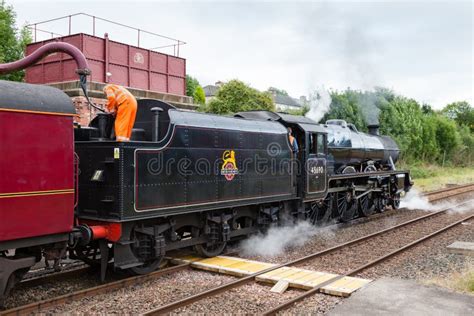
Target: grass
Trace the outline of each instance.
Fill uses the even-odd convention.
[[[464,271],[460,272],[453,273],[449,278],[436,278],[428,280],[425,283],[429,285],[434,285],[443,287],[451,289],[457,291],[465,293],[469,293],[474,295],[474,266],[471,266]]]
[[[442,167],[437,165],[421,164],[407,165],[401,164],[399,168],[402,169],[407,169],[411,171],[411,176],[415,184],[414,187],[421,191],[429,191],[443,188],[444,187],[449,184],[457,184],[474,183],[474,166],[466,167],[450,167],[452,166]]]

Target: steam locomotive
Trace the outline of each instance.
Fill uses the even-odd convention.
[[[329,121],[322,125],[304,117],[265,111],[239,112],[233,118],[180,110],[160,100],[139,99],[137,116],[130,142],[116,142],[113,136],[113,120],[108,114],[99,114],[88,127],[73,126],[74,108],[70,99],[61,91],[50,87],[0,81],[0,144],[2,151],[0,160],[0,302],[31,267],[43,258],[55,261],[55,267],[66,255],[100,267],[103,280],[108,266],[143,275],[157,269],[166,252],[190,247],[203,256],[214,256],[222,253],[227,244],[279,223],[284,217],[320,224],[331,220],[344,221],[382,211],[388,205],[398,209],[401,193],[409,190],[412,185],[408,171],[394,170],[399,151],[393,140],[379,134],[374,126],[369,134],[362,133],[343,120]],[[291,151],[287,132],[290,126],[301,148],[297,154]]]

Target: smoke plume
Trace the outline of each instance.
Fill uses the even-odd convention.
[[[330,94],[328,90],[323,87],[317,89],[309,95],[309,103],[310,109],[305,116],[319,123],[323,116],[329,111],[332,99]]]

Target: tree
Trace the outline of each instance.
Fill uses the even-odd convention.
[[[19,31],[16,27],[16,15],[11,6],[7,6],[3,1],[0,4],[0,63],[6,63],[16,61],[24,57],[24,53],[27,45],[31,42],[31,35],[28,29],[24,28]],[[0,75],[0,79],[14,81],[22,81],[24,77],[24,70],[19,71],[4,75]]]
[[[205,103],[205,93],[198,80],[190,75],[186,75],[186,95],[192,97],[193,97],[194,102],[201,105]]]
[[[194,98],[195,103],[202,105],[206,102],[204,89],[199,85],[198,85],[195,90],[193,96],[193,100]]]
[[[436,116],[437,121],[436,124],[436,138],[440,154],[439,159],[438,157],[439,162],[444,162],[453,158],[453,154],[458,150],[461,144],[461,140],[456,125],[454,121],[442,116]]]
[[[406,160],[411,161],[419,159],[424,159],[425,155],[423,151],[424,142],[428,140],[423,139],[424,135],[430,135],[433,136],[433,132],[429,130],[424,134],[423,128],[425,123],[422,111],[420,106],[415,100],[406,98],[401,96],[396,96],[392,101],[381,107],[381,110],[379,118],[381,133],[393,137],[399,146],[403,156]]]
[[[305,105],[299,109],[289,109],[284,112],[288,112],[286,113],[293,115],[305,116],[308,113],[310,109],[308,105]]]
[[[265,110],[274,111],[274,104],[271,95],[267,92],[261,92],[238,80],[232,80],[221,86],[217,93],[215,98],[210,101],[207,106],[200,110],[217,114],[229,114],[241,111],[256,110]]]
[[[468,102],[464,101],[454,102],[447,105],[442,111],[442,112],[446,117],[455,121],[460,126],[468,126],[473,133],[474,131],[474,110]]]
[[[353,90],[348,89],[347,91],[341,92],[335,91],[331,92],[331,103],[328,111],[319,122],[324,122],[330,119],[342,119],[346,121],[355,125],[358,130],[365,131],[367,130],[367,125],[362,112],[358,104],[358,97]]]

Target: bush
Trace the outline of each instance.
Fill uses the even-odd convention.
[[[232,80],[221,86],[217,93],[215,98],[211,100],[203,110],[207,112],[218,114],[229,114],[242,111],[257,110],[265,110],[274,111],[274,104],[271,95],[267,92],[261,92],[238,80]]]
[[[194,92],[193,96],[194,102],[201,105],[205,104],[206,99],[205,98],[205,93],[202,87],[201,86],[197,86]]]

